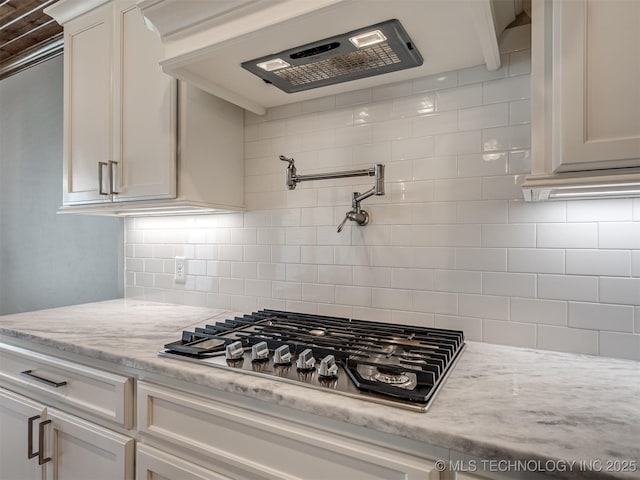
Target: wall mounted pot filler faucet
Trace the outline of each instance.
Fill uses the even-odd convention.
[[[358,192],[353,192],[352,199],[352,207],[350,211],[346,212],[344,219],[337,228],[337,232],[341,232],[347,220],[353,221],[362,226],[368,224],[369,218],[369,214],[361,208],[361,202],[371,196],[376,195],[380,196],[385,194],[384,181],[384,170],[385,166],[382,164],[377,164],[373,167],[368,169],[355,170],[316,174],[298,175],[293,159],[280,154],[279,159],[288,163],[286,174],[286,185],[289,190],[294,190],[299,182],[314,180],[319,180],[345,178],[363,176],[374,176],[374,186],[369,190],[361,194]]]

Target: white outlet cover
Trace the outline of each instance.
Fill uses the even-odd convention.
[[[180,256],[175,256],[175,272],[174,279],[175,283],[185,283],[186,271],[186,257]]]

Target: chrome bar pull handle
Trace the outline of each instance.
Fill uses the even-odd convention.
[[[33,370],[26,370],[19,373],[32,379],[50,386],[57,388],[67,385],[67,381],[58,382],[39,376],[33,373]]]
[[[39,455],[39,452],[33,452],[33,425],[34,421],[40,418],[40,415],[36,415],[28,418],[28,436],[27,455],[29,460]]]
[[[99,194],[107,196],[111,193],[107,192],[103,192],[103,167],[105,167],[109,164],[106,162],[98,162],[98,174],[99,190]]]
[[[115,175],[114,174],[114,165],[117,166],[118,162],[109,160],[111,161],[107,162],[109,163],[109,184],[110,194],[119,194],[120,192],[116,190],[114,180]]]
[[[51,461],[51,457],[44,457],[44,427],[52,422],[52,420],[47,420],[39,423],[39,437],[38,442],[39,446],[38,457],[38,465],[42,465],[50,461]]]

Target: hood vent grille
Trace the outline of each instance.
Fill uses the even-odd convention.
[[[295,48],[242,63],[242,67],[287,93],[292,93],[396,71],[421,65],[424,61],[398,20],[390,20],[385,22],[356,30],[347,33]],[[365,38],[368,44],[358,46],[358,38]]]

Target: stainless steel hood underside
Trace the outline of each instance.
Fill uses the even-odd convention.
[[[520,0],[228,0],[216,2],[205,2],[194,0],[142,0],[138,4],[145,16],[162,38],[165,46],[165,57],[160,66],[166,73],[189,82],[202,89],[258,114],[265,114],[266,108],[410,79],[483,64],[491,71],[500,67],[498,36],[520,11]],[[293,93],[286,93],[244,69],[241,63],[386,21],[391,19],[398,19],[424,60],[421,66]]]

